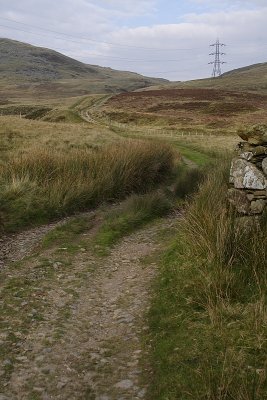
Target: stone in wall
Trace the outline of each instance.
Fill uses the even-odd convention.
[[[230,173],[230,183],[232,183],[236,189],[249,189],[262,190],[267,188],[267,180],[263,173],[256,167],[251,163],[243,159],[237,158],[232,161]]]
[[[267,175],[267,157],[263,159],[262,164],[262,168],[263,172],[265,175],[266,177]]]
[[[238,213],[245,214],[249,214],[250,212],[250,207],[251,203],[247,197],[246,193],[242,191],[238,190],[234,188],[230,188],[228,191],[228,199],[230,203],[231,204],[235,207],[238,212]]]
[[[257,145],[266,144],[267,142],[267,125],[255,125],[248,129],[239,129],[238,134],[242,139],[250,144]]]
[[[263,212],[267,205],[267,125],[257,125],[247,129],[238,130],[238,134],[244,141],[239,143],[236,150],[238,157],[234,158],[231,165],[230,176],[229,180],[231,187],[228,191],[228,198],[230,203],[234,206],[238,213],[245,215],[255,215],[263,213]]]

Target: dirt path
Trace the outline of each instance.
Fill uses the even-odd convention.
[[[99,99],[93,104],[91,106],[81,110],[80,113],[81,118],[85,121],[92,124],[98,125],[105,126],[108,128],[108,126],[102,122],[99,121],[94,118],[94,112],[97,110],[109,100],[113,95],[105,95]]]
[[[50,224],[36,228],[25,231],[18,234],[3,235],[0,239],[0,268],[6,267],[10,262],[18,261],[31,254],[31,253],[35,247],[42,239],[47,233],[56,227],[63,224],[67,219],[66,219],[59,222]]]
[[[2,314],[4,328],[1,332],[0,343],[4,349],[0,376],[4,379],[0,391],[0,400],[26,400],[71,399],[120,400],[145,398],[147,383],[145,379],[149,374],[146,353],[142,345],[142,332],[147,329],[145,316],[149,305],[151,283],[156,272],[156,265],[151,261],[144,262],[144,257],[150,256],[161,248],[159,233],[171,225],[172,217],[123,239],[111,252],[108,257],[100,258],[94,255],[89,248],[84,248],[91,232],[82,235],[82,243],[74,253],[58,247],[44,251],[25,261],[18,269],[11,266],[6,268],[1,280],[3,297],[9,304]],[[26,277],[30,282],[30,287],[19,284]],[[10,284],[15,282],[15,290]]]

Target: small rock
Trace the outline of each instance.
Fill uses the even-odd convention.
[[[51,353],[52,352],[52,348],[46,347],[48,348],[44,348],[43,351],[45,353]]]
[[[45,390],[43,388],[39,387],[33,387],[33,391],[38,392],[36,393],[41,393]]]
[[[123,389],[129,389],[133,387],[134,383],[130,380],[126,379],[121,381],[116,384],[115,385],[116,388]]]
[[[266,201],[261,199],[257,199],[259,200],[252,201],[251,204],[251,213],[254,214],[261,214],[263,211],[265,207],[266,203]]]
[[[267,176],[267,157],[263,159],[262,164],[262,168],[265,175]]]
[[[57,388],[58,390],[59,388],[59,390],[66,386],[67,382],[68,381],[60,381],[59,383],[58,381]]]
[[[53,264],[54,269],[55,268],[58,268],[63,265],[62,264],[61,262],[56,262],[54,263]]]
[[[49,374],[53,372],[53,369],[51,367],[47,366],[41,369],[42,373],[47,374]]]
[[[254,194],[247,194],[247,199],[251,202],[254,198]]]
[[[37,362],[42,362],[44,360],[44,356],[42,355],[40,355],[36,357],[35,360]]]
[[[12,364],[11,360],[7,359],[3,361],[3,366],[8,366],[12,365]]]
[[[240,158],[244,159],[248,161],[250,161],[253,157],[253,153],[251,152],[245,152],[240,154]]]
[[[146,389],[143,389],[139,391],[137,395],[138,395],[139,398],[144,398],[144,397],[146,393]]]
[[[25,356],[19,356],[15,358],[17,359],[16,360],[23,362],[27,361],[29,359]]]
[[[250,201],[247,196],[245,192],[237,189],[232,188],[228,190],[228,199],[231,205],[232,204],[234,206],[237,211],[238,212],[242,214],[248,214],[250,210]]]

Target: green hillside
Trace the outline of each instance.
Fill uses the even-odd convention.
[[[183,82],[174,82],[170,84],[170,88],[182,88],[186,87],[195,88],[222,89],[238,91],[244,91],[255,92],[263,94],[267,94],[267,63],[259,63],[261,64],[256,64],[237,69],[227,72],[216,78],[212,78],[195,80]],[[161,88],[164,86],[160,85],[161,86],[156,88]]]
[[[28,97],[59,97],[83,95],[94,93],[112,93],[135,90],[137,89],[168,82],[167,80],[145,77],[136,73],[119,71],[94,65],[85,64],[52,50],[33,46],[28,44],[8,39],[0,39],[0,96],[5,98]]]

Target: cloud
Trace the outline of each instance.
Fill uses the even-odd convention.
[[[102,5],[103,7],[107,6],[109,9],[120,10],[121,12],[125,12],[128,14],[130,13],[131,16],[135,16],[146,15],[146,14],[156,10],[156,5],[157,1],[155,0],[99,0],[95,3]]]
[[[157,72],[174,71],[166,75],[174,79],[188,79],[209,75],[209,69],[208,62],[211,61],[209,45],[219,36],[222,41],[228,44],[226,51],[227,55],[225,59],[228,63],[227,70],[250,64],[267,61],[263,51],[267,48],[267,29],[266,25],[267,15],[267,7],[260,10],[251,10],[226,12],[206,13],[201,15],[193,14],[186,15],[183,23],[139,27],[130,29],[126,28],[120,29],[110,35],[110,40],[115,42],[122,41],[136,47],[142,45],[150,50],[130,49],[119,50],[111,46],[106,48],[106,54],[127,57],[131,59],[135,58],[144,59],[137,64],[139,72],[157,75]],[[165,52],[151,51],[153,47],[165,49]],[[124,65],[137,65],[129,62]]]
[[[239,7],[239,9],[241,5],[242,8],[256,5],[263,6],[267,5],[266,4],[266,0],[189,0],[193,3],[200,4],[207,4],[211,6],[218,5],[225,7],[225,5],[233,7]]]
[[[228,64],[224,66],[224,70],[266,61],[265,54],[267,47],[267,8],[262,0],[246,1],[190,0],[191,4],[206,4],[205,8],[197,7],[192,13],[192,7],[186,8],[189,2],[182,0],[180,4],[184,11],[179,17],[179,23],[164,23],[164,15],[176,22],[172,14],[171,1],[169,10],[162,0],[76,0],[74,5],[73,0],[38,0],[38,8],[35,0],[15,0],[0,4],[0,17],[15,19],[27,25],[21,25],[0,19],[0,24],[9,26],[13,29],[2,28],[4,35],[11,38],[55,49],[88,63],[108,66],[118,69],[137,71],[146,75],[165,77],[175,80],[183,80],[209,76],[211,71],[209,52],[209,45],[218,37],[228,45],[226,60]],[[74,36],[70,37],[37,29],[28,25],[34,25]],[[151,13],[157,14],[157,24],[151,25]],[[216,4],[225,6],[225,9],[218,8],[214,10]],[[208,9],[210,3],[213,9]],[[94,39],[91,41],[82,38]]]

